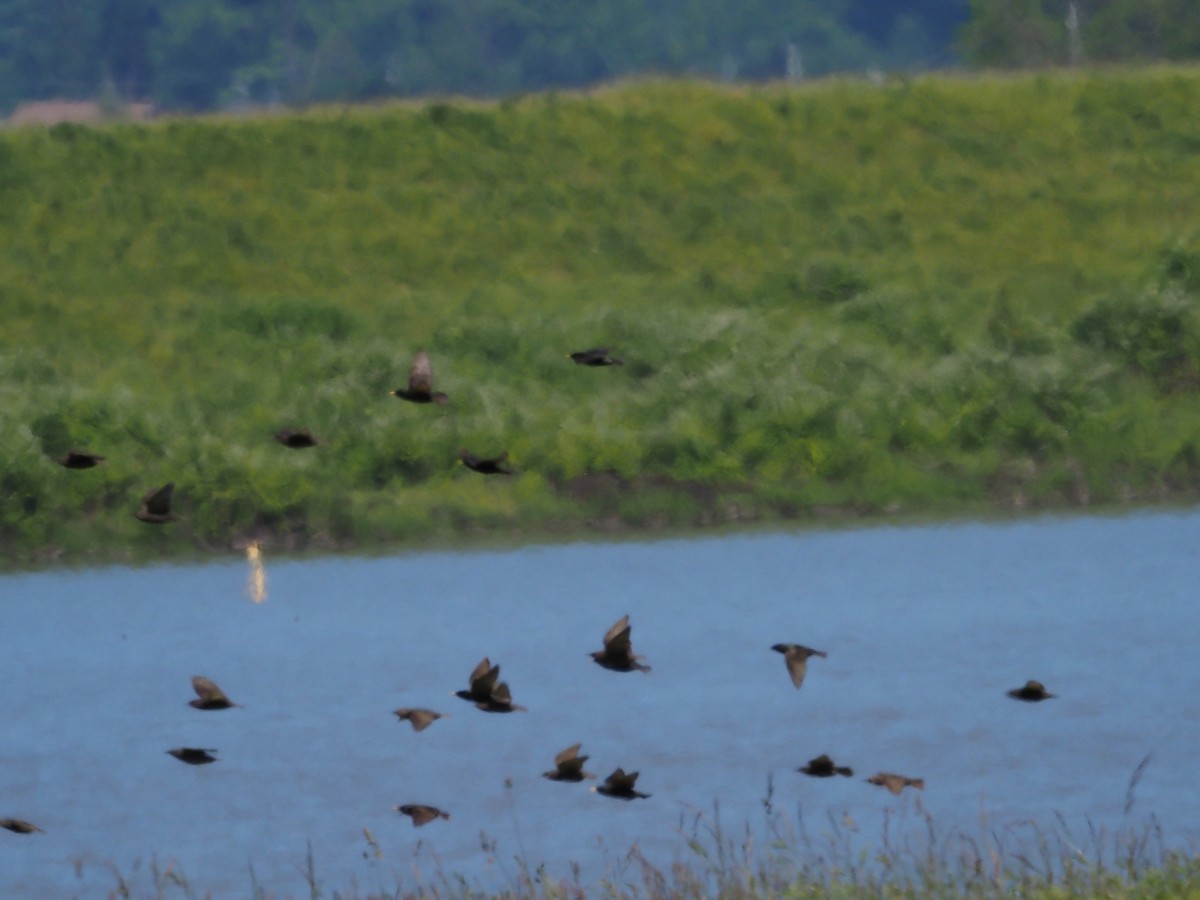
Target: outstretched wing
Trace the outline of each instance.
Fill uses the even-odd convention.
[[[170,482],[160,488],[149,492],[143,497],[143,505],[147,512],[156,515],[166,515],[170,513],[174,487],[174,483]]]
[[[631,644],[631,628],[627,614],[620,619],[609,629],[604,638],[605,651],[608,656],[622,656],[631,655],[632,651]]]
[[[192,686],[195,692],[202,701],[209,702],[218,701],[229,702],[228,698],[218,686],[209,678],[202,676],[193,676],[191,680]]]
[[[576,743],[566,748],[557,754],[554,761],[556,766],[561,769],[564,763],[568,763],[572,761],[577,760],[579,751],[581,747],[581,743]]]
[[[415,356],[410,369],[408,390],[412,393],[421,394],[429,394],[432,390],[432,370],[429,358],[425,350],[420,350]]]

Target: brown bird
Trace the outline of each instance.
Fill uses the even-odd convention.
[[[504,475],[513,475],[512,469],[502,466],[508,458],[507,450],[492,458],[482,458],[477,456],[464,448],[459,450],[459,462],[474,471],[487,475],[495,474]]]
[[[202,676],[193,676],[191,680],[192,687],[197,695],[197,699],[189,701],[189,705],[195,708],[203,710],[218,710],[231,708],[239,705],[230,700],[220,688],[209,678]]]
[[[624,365],[623,360],[611,357],[609,348],[592,348],[587,350],[570,353],[568,357],[578,365],[582,365],[595,367],[615,365],[619,366]]]
[[[631,629],[628,614],[617,621],[604,635],[604,649],[590,654],[595,662],[604,668],[621,672],[637,671],[647,672],[652,671],[650,667],[641,663],[642,657],[633,655],[631,643]]]
[[[185,747],[177,747],[165,752],[190,765],[202,765],[218,761],[217,757],[211,755],[218,752],[214,749],[209,749]]]
[[[41,828],[27,821],[13,818],[0,818],[0,827],[18,834],[29,834],[37,832],[45,832]]]
[[[1057,696],[1047,691],[1041,682],[1034,680],[1028,680],[1025,685],[1019,688],[1007,691],[1007,696],[1026,702],[1038,702],[1056,697]]]
[[[481,710],[489,712],[503,712],[526,711],[525,707],[513,704],[510,690],[507,684],[499,681],[500,665],[492,666],[486,656],[474,669],[469,679],[469,689],[456,691],[455,695],[474,704]]]
[[[811,760],[805,766],[796,770],[814,777],[830,777],[836,774],[849,777],[854,774],[851,768],[837,766],[829,756],[824,754]]]
[[[286,428],[281,430],[274,435],[275,439],[286,447],[294,449],[309,448],[317,445],[321,442],[312,435],[308,429],[294,429]]]
[[[638,772],[626,774],[623,769],[617,768],[601,785],[590,788],[594,792],[619,799],[630,800],[637,798],[648,799],[651,795],[636,791],[634,786],[638,777]]]
[[[414,827],[419,827],[439,818],[450,820],[450,814],[435,807],[421,804],[406,804],[393,806],[393,810],[410,817]]]
[[[899,795],[904,788],[910,786],[917,789],[924,789],[924,780],[911,778],[891,773],[879,773],[866,779],[871,784],[884,787],[894,795]]]
[[[446,404],[449,398],[446,394],[432,391],[432,368],[428,355],[424,350],[420,350],[416,355],[410,368],[408,387],[391,391],[391,395],[411,402],[424,404],[433,403],[440,405]]]
[[[401,708],[393,711],[400,721],[408,721],[411,725],[414,732],[421,732],[434,722],[441,718],[443,714],[426,709]]]
[[[586,755],[580,756],[581,743],[575,743],[557,754],[554,761],[556,769],[542,773],[544,778],[557,781],[577,782],[587,779],[595,778],[594,774],[583,771],[583,765],[590,757]]]
[[[62,456],[57,457],[56,461],[64,467],[71,469],[85,469],[93,467],[104,461],[107,457],[84,451],[72,450]]]
[[[174,486],[174,482],[170,482],[165,485],[149,492],[143,498],[141,504],[135,515],[141,521],[153,524],[162,524],[177,519],[171,512],[171,508]]]
[[[814,656],[825,658],[828,653],[797,644],[781,644],[773,645],[771,649],[784,655],[787,669],[795,688],[799,689],[805,679],[808,658]]]

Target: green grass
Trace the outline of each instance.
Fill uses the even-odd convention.
[[[11,562],[53,555],[72,560],[146,558],[220,546],[253,531],[289,547],[370,547],[480,533],[560,533],[600,527],[654,527],[888,511],[941,512],[1124,501],[1194,493],[1200,484],[1200,129],[1200,69],[1179,68],[990,78],[947,78],[730,88],[695,82],[651,82],[487,104],[459,102],[321,110],[296,115],[0,132],[0,551]],[[389,397],[418,347],[428,349],[449,407],[415,407]],[[175,480],[180,523],[154,530],[131,517],[143,491]],[[511,453],[519,476],[485,481],[453,464],[459,447]],[[565,352],[610,344],[629,364],[604,371],[573,367]],[[291,453],[269,437],[283,426],[308,426],[328,444]],[[110,457],[99,469],[68,473],[49,458],[75,446]]]

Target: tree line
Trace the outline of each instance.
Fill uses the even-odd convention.
[[[578,87],[633,75],[662,74],[751,80],[807,77],[868,70],[924,70],[956,65],[1011,66],[1051,65],[1082,61],[1182,59],[1200,56],[1200,19],[1184,0],[907,0],[656,0],[321,0],[0,0],[0,114],[24,100],[109,98],[115,101],[151,100],[160,108],[198,111],[252,104],[288,105],[436,94],[498,96],[526,91]]]

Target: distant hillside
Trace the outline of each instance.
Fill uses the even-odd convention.
[[[263,533],[285,547],[357,547],[442,539],[464,533],[542,533],[887,512],[939,512],[1124,501],[1193,492],[1200,481],[1200,182],[1194,176],[1200,145],[1200,72],[1190,68],[1009,78],[834,81],[803,87],[734,87],[668,80],[490,104],[432,103],[251,119],[191,119],[136,125],[10,129],[0,136],[0,545],[10,560],[62,555],[71,560],[162,556]],[[394,397],[418,348],[428,351],[447,406],[409,404]],[[141,495],[174,480],[177,522],[155,527],[133,519]],[[485,456],[507,450],[516,475],[485,477],[455,464],[461,447]],[[575,367],[565,353],[607,345],[625,366]],[[73,447],[107,456],[97,468],[71,472],[52,460]],[[293,451],[271,438],[281,428],[310,428],[323,444]]]

